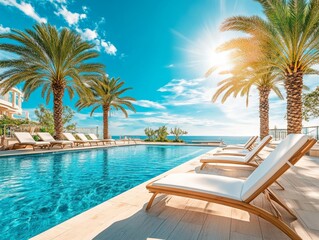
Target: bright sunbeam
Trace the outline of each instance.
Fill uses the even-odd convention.
[[[227,52],[219,52],[215,49],[222,43],[226,41],[221,35],[219,31],[217,26],[211,27],[206,26],[197,36],[195,39],[191,39],[177,32],[173,32],[185,41],[185,47],[181,49],[186,55],[186,61],[187,67],[194,70],[198,74],[202,76],[206,74],[209,69],[213,68],[216,73],[229,69],[231,64],[230,65],[229,57]]]

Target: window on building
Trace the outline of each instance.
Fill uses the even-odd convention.
[[[15,104],[18,105],[19,105],[19,95],[20,94],[16,93]]]
[[[13,93],[14,92],[10,91],[8,93],[8,102],[12,102],[13,100]]]

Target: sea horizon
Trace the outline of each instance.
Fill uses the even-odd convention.
[[[203,136],[197,135],[199,136],[193,135],[195,136],[189,135],[185,135],[187,136],[181,136],[180,138],[184,141],[188,143],[194,142],[198,142],[202,141],[203,142],[207,142],[211,141],[212,142],[217,141],[221,141],[225,143],[226,144],[242,144],[246,142],[250,136],[220,136],[216,135],[208,136]],[[112,138],[115,139],[120,139],[125,137],[123,136],[126,136],[132,138],[136,138],[144,140],[148,137],[144,135],[113,135]],[[174,139],[174,136],[170,135],[167,137],[170,141]]]

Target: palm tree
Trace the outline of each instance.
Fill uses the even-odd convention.
[[[98,56],[98,52],[93,49],[95,45],[82,40],[78,34],[64,27],[60,32],[55,26],[41,24],[33,26],[33,29],[28,29],[24,31],[14,30],[10,33],[0,34],[0,38],[5,38],[9,39],[11,43],[0,44],[0,50],[2,50],[13,53],[19,57],[13,59],[0,61],[0,68],[5,68],[5,71],[0,74],[1,86],[3,93],[8,92],[11,88],[24,82],[23,91],[27,100],[35,90],[42,87],[42,97],[46,97],[46,103],[50,101],[51,95],[53,95],[54,129],[56,138],[61,140],[63,129],[63,121],[62,117],[63,109],[63,97],[66,90],[71,99],[79,89],[85,89],[85,82],[92,78],[96,77],[102,73],[104,67],[102,64],[92,63],[92,60]],[[16,42],[16,44],[12,43],[11,41]]]
[[[319,62],[319,0],[255,0],[262,5],[266,20],[258,16],[246,17],[240,16],[228,18],[222,25],[221,30],[235,30],[250,34],[254,36],[259,36],[260,41],[266,42],[271,45],[271,52],[275,57],[270,58],[267,65],[278,68],[283,76],[287,95],[287,127],[288,133],[300,133],[302,129],[302,98],[303,78],[305,74],[317,74],[318,72],[310,68]]]
[[[89,88],[93,96],[83,97],[75,104],[80,110],[87,107],[92,107],[91,116],[93,115],[94,111],[101,107],[103,111],[103,135],[105,139],[109,137],[108,123],[109,113],[112,110],[120,110],[128,118],[128,113],[125,107],[135,112],[135,109],[131,102],[136,100],[131,97],[120,95],[133,88],[123,88],[124,82],[119,80],[120,78],[115,79],[114,77],[110,79],[104,75],[100,79],[96,79],[91,81]]]
[[[226,101],[228,97],[232,95],[236,97],[237,95],[246,96],[246,104],[248,105],[249,94],[252,86],[257,88],[259,95],[259,107],[260,129],[260,138],[262,139],[269,134],[269,96],[271,91],[275,92],[279,98],[284,99],[278,87],[278,85],[282,80],[278,74],[274,69],[265,68],[263,64],[267,55],[268,54],[261,52],[262,48],[259,48],[259,41],[255,38],[237,38],[225,43],[219,47],[219,51],[231,51],[231,56],[233,67],[231,70],[222,72],[225,74],[230,74],[230,77],[223,80],[218,84],[219,87],[213,97],[214,103],[222,93],[223,94],[222,103]]]

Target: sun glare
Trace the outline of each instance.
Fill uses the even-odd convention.
[[[218,73],[231,67],[231,65],[229,57],[229,53],[225,52],[219,52],[215,49],[222,43],[226,41],[221,35],[219,31],[213,27],[209,27],[205,26],[199,33],[195,39],[191,39],[184,36],[179,33],[174,32],[186,42],[185,47],[181,50],[186,53],[186,60],[188,67],[194,70],[197,74],[201,75],[205,75],[209,69],[214,69],[214,73]]]

